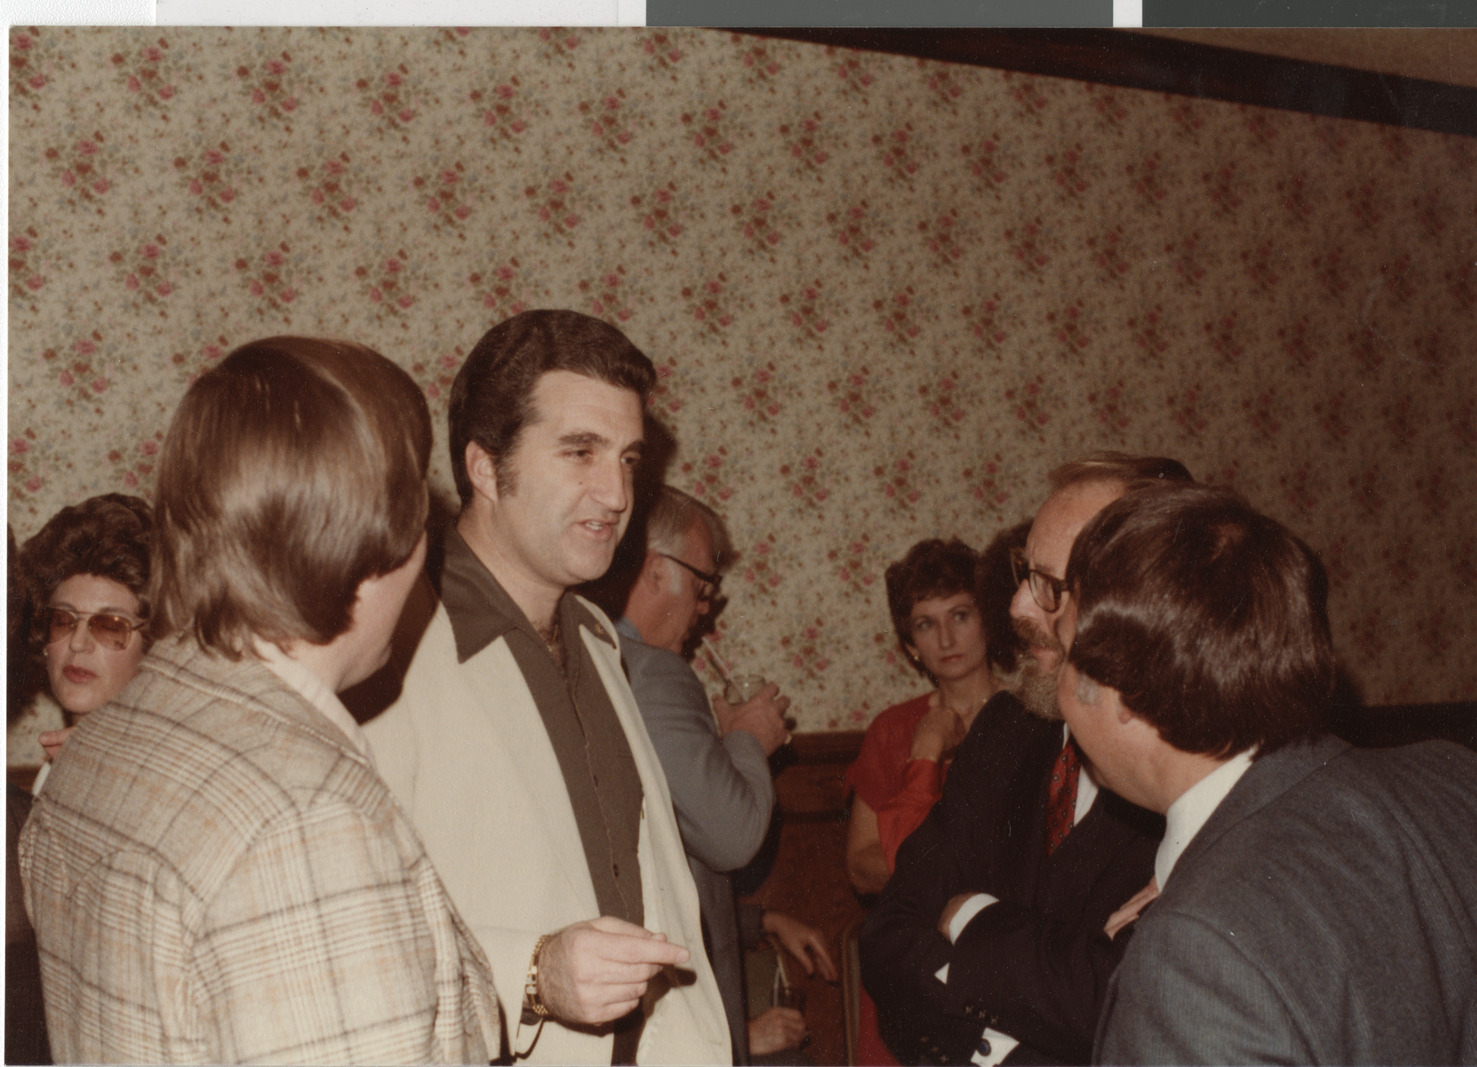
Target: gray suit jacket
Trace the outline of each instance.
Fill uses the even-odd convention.
[[[748,1062],[742,947],[728,872],[743,866],[756,854],[767,832],[775,797],[768,761],[756,737],[740,730],[720,739],[705,689],[687,662],[678,654],[641,643],[633,625],[623,617],[616,625],[622,636],[622,654],[633,693],[668,781],[681,837],[698,892],[710,959],[718,982],[733,1039],[735,1063]]]
[[[1477,754],[1442,741],[1384,750],[1361,750],[1327,738],[1273,753],[1255,762],[1182,854],[1158,900],[1143,914],[1121,966],[1111,980],[1097,1038],[1096,1060],[1109,1063],[1477,1063]]]

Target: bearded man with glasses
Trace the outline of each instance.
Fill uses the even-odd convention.
[[[863,928],[860,947],[864,983],[877,1004],[882,1033],[902,1063],[1087,1063],[1108,977],[1121,958],[1163,830],[1162,819],[1099,789],[1081,765],[1054,697],[1064,657],[1053,626],[1066,604],[1065,570],[1075,536],[1097,512],[1125,494],[1168,481],[1192,480],[1177,460],[1103,452],[1062,466],[1050,474],[1051,493],[1037,513],[1024,549],[1012,558],[1018,586],[1010,614],[1028,649],[1018,700],[1002,700],[975,721],[958,751],[940,802],[898,852],[896,870]]]

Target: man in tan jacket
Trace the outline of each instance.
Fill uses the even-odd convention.
[[[366,726],[376,757],[489,957],[506,1005],[513,1055],[520,1061],[571,1064],[728,1062],[730,1037],[717,987],[702,945],[698,901],[676,825],[667,784],[623,674],[616,631],[600,610],[567,590],[606,572],[630,515],[634,473],[643,448],[643,405],[656,379],[651,362],[614,327],[571,311],[531,311],[497,325],[475,347],[456,378],[450,402],[450,445],[462,512],[447,535],[437,608],[409,666],[400,700]]]

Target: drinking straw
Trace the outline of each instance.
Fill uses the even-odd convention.
[[[701,645],[722,678],[726,685],[735,685],[731,670],[711,643],[711,634],[705,634],[701,639]]]

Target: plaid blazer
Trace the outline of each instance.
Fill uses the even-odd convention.
[[[58,1062],[485,1063],[499,1051],[500,1024],[488,961],[457,913],[415,832],[376,772],[320,713],[255,659],[232,663],[185,641],[157,644],[117,701],[86,717],[63,749],[22,836],[19,853],[27,904],[36,929],[53,1054]]]

